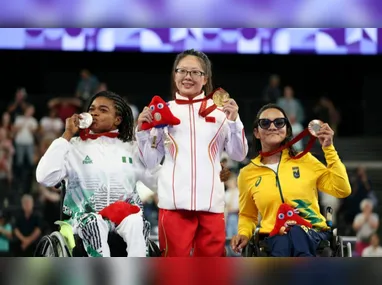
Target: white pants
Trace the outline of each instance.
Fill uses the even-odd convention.
[[[141,211],[138,213],[129,215],[114,229],[110,229],[110,223],[104,220],[101,215],[92,213],[87,217],[85,223],[81,223],[78,229],[78,233],[83,242],[84,246],[87,251],[89,256],[95,256],[110,257],[110,249],[108,243],[108,235],[110,230],[115,230],[123,239],[127,245],[126,252],[127,250],[128,257],[146,257],[146,244],[143,232],[143,219]]]

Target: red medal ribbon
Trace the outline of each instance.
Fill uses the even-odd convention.
[[[212,98],[212,97],[214,93],[213,91],[212,93],[205,97],[204,98],[192,100],[193,99],[187,100],[181,99],[177,99],[174,101],[178,104],[190,104],[197,103],[201,102],[201,106],[199,110],[199,115],[203,117],[205,117],[207,116],[217,108],[218,107],[214,104],[206,108],[207,102],[208,99]]]
[[[311,136],[308,143],[306,147],[302,152],[295,156],[291,156],[292,159],[296,159],[300,158],[310,151],[314,144],[316,140],[316,137],[312,135],[311,134],[308,128],[307,128],[299,134],[293,139],[286,144],[282,146],[275,150],[268,152],[261,152],[260,150],[260,155],[264,157],[268,157],[273,155],[284,150],[285,149],[293,145],[308,135],[310,135]]]
[[[96,139],[102,136],[105,136],[110,138],[114,138],[118,137],[119,133],[117,132],[108,132],[93,134],[91,134],[89,129],[88,128],[80,131],[80,138],[83,140],[92,139]]]

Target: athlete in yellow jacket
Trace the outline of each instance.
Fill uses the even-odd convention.
[[[233,250],[239,252],[248,242],[258,224],[259,217],[261,216],[260,233],[269,234],[275,225],[278,208],[282,203],[286,203],[298,210],[300,216],[312,224],[312,230],[304,231],[300,226],[293,226],[288,234],[271,237],[267,239],[268,247],[272,256],[315,256],[315,251],[320,241],[328,238],[328,229],[325,218],[320,212],[318,200],[318,191],[322,191],[339,198],[344,198],[351,194],[351,189],[345,166],[341,161],[333,145],[333,132],[327,124],[323,125],[318,135],[318,139],[322,146],[327,164],[326,166],[316,159],[312,154],[308,153],[299,159],[291,159],[296,153],[292,147],[269,157],[262,157],[259,153],[260,151],[267,152],[274,150],[292,139],[292,130],[291,125],[282,109],[276,105],[268,104],[260,110],[254,124],[254,146],[258,155],[245,167],[241,170],[238,178],[239,196],[239,214],[238,235],[233,238],[231,245]]]

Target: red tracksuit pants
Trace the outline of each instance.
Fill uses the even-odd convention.
[[[192,250],[192,256],[197,257],[220,257],[225,256],[225,241],[226,239],[224,213],[214,213],[199,211],[175,210],[171,210],[159,209],[159,219],[158,223],[160,248],[163,252],[163,257],[185,257],[190,256]]]

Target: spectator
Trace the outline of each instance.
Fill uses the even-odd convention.
[[[16,223],[14,233],[17,239],[16,250],[16,255],[22,257],[29,257],[33,256],[34,250],[38,240],[42,232],[41,229],[41,220],[39,216],[33,211],[34,202],[33,198],[30,194],[26,194],[22,196],[21,202],[23,211],[23,213],[16,219]]]
[[[373,206],[376,207],[378,202],[375,194],[372,188],[372,184],[370,179],[364,166],[358,166],[354,174],[350,176],[350,180],[352,188],[352,194],[344,200],[339,210],[343,219],[344,219],[344,224],[348,225],[352,225],[354,218],[360,211],[359,204],[365,199],[369,198],[373,202]],[[349,229],[345,229],[345,234],[347,235],[351,234]]]
[[[375,233],[371,235],[370,241],[370,245],[364,249],[362,253],[362,257],[382,257],[382,248],[380,245],[380,241],[378,235]]]
[[[40,121],[40,130],[41,140],[43,140],[47,138],[54,139],[61,135],[63,131],[64,127],[64,123],[63,122],[59,117],[57,113],[57,109],[51,108],[49,110],[49,115],[47,116],[42,117]]]
[[[289,121],[291,117],[295,117],[294,118],[297,123],[303,124],[305,119],[305,116],[303,107],[300,101],[294,97],[294,91],[291,86],[286,86],[284,89],[284,93],[283,97],[277,99],[277,105],[284,109],[286,113]]]
[[[281,92],[279,88],[280,83],[280,79],[278,75],[276,74],[270,76],[268,85],[266,87],[263,92],[262,98],[264,104],[269,103],[276,103],[277,101],[281,96]]]
[[[96,76],[93,75],[89,70],[85,69],[82,69],[80,73],[80,77],[81,77],[78,83],[76,91],[76,97],[82,100],[82,103],[86,103],[88,99],[96,93],[97,89],[99,86],[99,82]]]
[[[55,109],[56,112],[58,116],[62,121],[64,124],[66,119],[70,117],[75,113],[76,113],[81,110],[82,105],[82,101],[80,99],[76,98],[58,97],[60,98],[55,98],[49,101],[48,104],[49,109]]]
[[[379,216],[375,213],[373,213],[373,202],[369,199],[365,199],[361,202],[360,207],[362,212],[356,215],[353,224],[353,228],[356,233],[357,240],[356,243],[355,251],[358,256],[361,256],[364,249],[369,246],[370,236],[376,232],[379,226]]]
[[[7,135],[8,131],[4,128],[0,128],[0,204],[0,209],[4,202],[5,198],[9,195],[13,176],[12,169],[13,160],[13,156],[15,152],[12,142]]]
[[[1,128],[3,128],[7,130],[7,135],[9,139],[13,139],[13,127],[11,119],[11,116],[9,112],[4,112],[2,115],[1,124]]]
[[[35,140],[34,135],[38,128],[38,123],[34,115],[35,109],[33,105],[29,105],[26,109],[24,115],[17,117],[14,125],[15,133],[16,159],[16,163],[18,174],[20,178],[18,181],[21,188],[23,192],[29,192],[31,187],[31,173],[33,169],[35,162]],[[27,159],[27,164],[24,164],[25,158]]]
[[[22,115],[23,115],[28,105],[27,100],[26,102],[27,93],[25,89],[21,87],[16,90],[15,97],[14,101],[8,106],[7,111],[10,114],[11,118],[11,122],[14,122],[17,116]]]
[[[322,96],[316,106],[315,106],[313,110],[316,117],[316,118],[328,123],[335,133],[336,135],[337,133],[338,125],[339,125],[341,118],[339,111],[336,109],[332,101],[328,98],[324,96]]]
[[[0,210],[0,257],[7,257],[11,256],[10,243],[12,239],[12,227],[7,218],[4,212]]]

